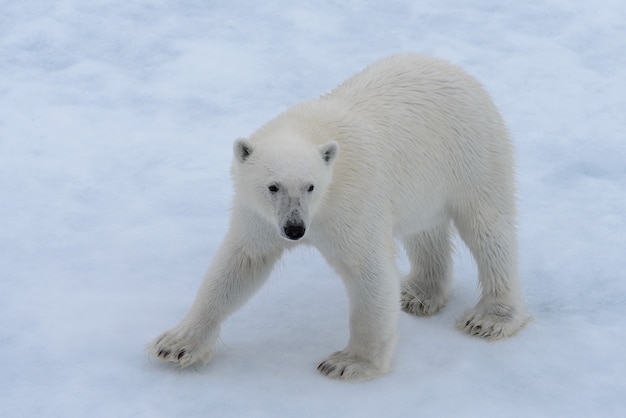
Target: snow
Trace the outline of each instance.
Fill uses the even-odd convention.
[[[0,385],[0,417],[265,417],[492,416],[515,417],[618,417],[626,411],[626,363],[622,347],[626,341],[626,256],[626,131],[626,3],[621,1],[575,2],[563,0],[504,2],[494,0],[295,2],[272,0],[265,2],[23,0],[0,2]],[[455,265],[457,279],[447,308],[431,319],[400,316],[398,347],[391,375],[367,383],[344,383],[326,379],[315,370],[317,363],[347,341],[347,301],[340,281],[314,250],[303,249],[289,253],[257,296],[225,323],[217,354],[208,366],[179,371],[146,357],[143,345],[182,318],[226,229],[231,192],[228,170],[232,143],[290,105],[321,94],[375,59],[407,50],[443,57],[464,67],[486,85],[507,121],[517,149],[521,275],[533,321],[513,338],[493,344],[465,336],[454,329],[454,321],[477,300],[476,271],[469,253],[459,243]]]

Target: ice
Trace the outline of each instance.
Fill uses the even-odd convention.
[[[325,2],[79,1],[26,0],[0,3],[0,385],[0,417],[276,417],[462,416],[617,417],[626,411],[626,364],[624,360],[626,301],[626,128],[626,3],[620,1],[582,2],[551,0],[542,2],[456,1]],[[317,363],[347,342],[347,301],[341,282],[313,249],[288,253],[259,295],[225,322],[217,354],[208,366],[179,371],[146,357],[143,348],[148,341],[180,320],[191,303],[207,265],[225,233],[232,191],[228,172],[233,139],[246,135],[288,106],[323,93],[370,62],[406,50],[435,55],[465,67],[485,84],[507,120],[516,148],[518,185],[521,276],[533,321],[512,339],[490,344],[458,333],[453,322],[477,300],[476,271],[469,253],[459,244],[455,265],[456,283],[447,307],[434,318],[421,319],[402,314],[393,372],[375,381],[354,384],[331,381],[315,371]]]

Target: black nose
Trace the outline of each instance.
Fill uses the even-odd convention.
[[[287,224],[283,229],[286,237],[292,240],[297,240],[303,237],[305,233],[305,229],[304,225],[298,224]]]

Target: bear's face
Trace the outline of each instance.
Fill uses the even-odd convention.
[[[332,178],[332,167],[338,152],[338,145],[335,141],[319,146],[307,144],[296,147],[281,147],[267,143],[253,145],[245,139],[238,139],[234,145],[234,154],[233,175],[236,191],[244,202],[248,202],[255,211],[275,226],[279,235],[287,240],[296,241],[304,237],[312,217],[322,201]]]

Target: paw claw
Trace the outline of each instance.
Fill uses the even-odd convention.
[[[318,366],[318,370],[324,374],[327,375],[331,374],[336,368],[334,365],[327,363],[329,362],[324,361]]]

